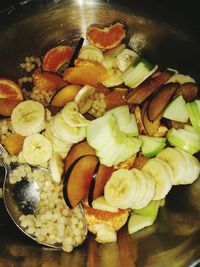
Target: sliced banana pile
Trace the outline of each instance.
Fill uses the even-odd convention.
[[[110,205],[116,208],[126,209],[130,208],[135,210],[144,208],[153,200],[163,200],[169,192],[173,185],[191,184],[198,178],[200,171],[200,164],[197,158],[187,152],[177,148],[170,148],[168,147],[159,152],[156,157],[151,159],[145,164],[141,170],[135,169],[119,169],[113,172],[104,189],[104,193],[105,201]]]

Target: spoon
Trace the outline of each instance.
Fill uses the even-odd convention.
[[[27,179],[23,179],[15,184],[11,184],[9,180],[9,175],[13,169],[24,164],[18,163],[11,163],[9,166],[3,159],[2,154],[7,153],[3,146],[0,143],[0,166],[4,167],[5,171],[3,186],[3,198],[6,209],[9,215],[17,227],[27,236],[38,243],[45,246],[56,249],[61,249],[61,244],[59,243],[54,244],[50,244],[38,241],[35,236],[26,232],[24,227],[20,226],[20,221],[19,219],[21,215],[25,215],[32,214],[34,215],[37,210],[38,205],[40,201],[40,192],[36,181],[28,181]],[[87,235],[87,230],[86,221],[81,203],[79,207],[84,219],[84,226],[85,230],[83,242]],[[43,167],[38,166],[34,166],[27,164],[23,165],[29,165],[33,169],[40,169],[44,171],[49,172],[49,170]]]

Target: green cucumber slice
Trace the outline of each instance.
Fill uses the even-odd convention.
[[[190,120],[192,124],[192,125],[197,132],[200,133],[200,112],[198,106],[198,102],[194,101],[193,102],[187,103],[186,106],[189,116]]]

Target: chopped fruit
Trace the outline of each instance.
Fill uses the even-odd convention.
[[[187,122],[189,118],[187,109],[186,107],[186,103],[182,95],[178,95],[173,99],[170,102],[165,109],[162,115],[162,117],[176,121],[180,122],[185,123]]]
[[[18,134],[11,134],[7,136],[6,136],[4,140],[4,144],[5,148],[11,156],[15,155],[17,156],[22,150],[25,137]]]
[[[160,88],[153,96],[150,100],[149,105],[148,103],[148,108],[147,112],[148,118],[150,121],[153,121],[158,118],[159,114],[160,116],[162,112],[165,108],[169,102],[177,87],[178,87],[178,83],[168,83],[160,87]]]
[[[36,69],[34,73],[33,74],[33,81],[34,85],[38,90],[42,92],[45,91],[56,91],[63,87],[67,84],[59,75],[52,73],[44,71],[39,70],[41,69]]]
[[[126,91],[112,90],[114,91],[112,91],[108,94],[105,96],[106,108],[106,110],[109,110],[115,107],[116,107],[127,104],[125,98]]]
[[[90,146],[89,145],[86,141],[83,141],[73,146],[69,152],[66,158],[65,163],[65,171],[66,173],[68,169],[75,160],[82,156],[87,155],[96,155],[96,153],[94,149]]]
[[[80,157],[73,162],[70,167],[65,174],[64,179],[63,193],[66,202],[69,207],[72,208],[76,207],[80,201],[84,200],[87,198],[92,178],[97,166],[98,162],[99,162],[97,157],[93,155],[88,155]]]
[[[0,98],[10,98],[14,99],[23,100],[23,97],[21,89],[16,83],[8,79],[2,78],[0,78]]]
[[[45,71],[57,72],[61,66],[68,62],[71,58],[73,53],[73,48],[69,46],[64,46],[60,45],[51,49],[46,53],[44,57],[42,66]]]
[[[160,116],[153,121],[151,122],[148,118],[147,114],[148,104],[149,101],[147,101],[143,104],[142,109],[142,118],[144,126],[146,131],[149,136],[155,136],[159,128],[161,123],[160,124],[161,117],[162,116]]]
[[[56,93],[52,98],[50,102],[50,106],[59,107],[64,107],[68,102],[73,101],[76,95],[79,91],[81,88],[81,86],[77,85],[68,85],[56,92]]]
[[[145,134],[146,136],[147,132],[145,128],[143,123],[143,119],[142,117],[143,115],[141,109],[137,104],[134,110],[134,114],[135,114],[136,121],[138,128],[140,134]],[[143,112],[144,114],[144,111]]]
[[[152,78],[153,77],[151,77],[144,81],[144,82],[129,93],[126,96],[127,102],[131,104],[140,104],[144,101],[151,95],[163,84],[173,75],[173,72],[168,70],[165,70],[158,75]]]
[[[118,46],[122,41],[125,37],[126,32],[125,28],[125,24],[120,22],[118,22],[108,27],[102,28],[94,26],[92,26],[88,27],[87,32],[87,38],[91,44],[92,44],[97,47],[105,50],[113,48]]]
[[[104,85],[100,83],[96,85],[95,86],[95,93],[101,94],[101,93],[105,95],[109,94],[110,92],[110,90]]]
[[[113,171],[113,168],[111,167],[107,167],[101,164],[100,164],[97,175],[96,176],[95,181],[95,185],[93,190],[91,189],[91,196],[92,197],[91,202],[95,199],[103,194],[105,185],[106,183],[109,179]]]
[[[114,227],[115,231],[119,230],[126,222],[128,218],[128,211],[125,209],[116,211],[118,212],[112,212],[95,209],[85,205],[83,206],[89,230],[92,232],[91,230],[94,225],[97,224],[101,223],[110,225]]]
[[[0,98],[0,115],[4,117],[10,117],[14,108],[19,104],[22,100],[6,98]]]
[[[179,129],[184,128],[185,123],[176,121],[174,120],[167,120],[167,124],[168,128],[170,128],[174,127],[175,129]]]
[[[132,168],[133,165],[136,158],[136,154],[132,156],[125,161],[120,163],[119,164],[114,166],[115,169],[119,169],[123,168],[128,169]]]
[[[144,165],[146,164],[149,159],[146,157],[142,155],[138,155],[135,159],[133,163],[133,164],[132,168],[136,168],[140,170],[141,170]]]
[[[198,95],[198,88],[197,84],[190,82],[186,82],[188,83],[181,84],[177,89],[175,92],[175,95],[181,94],[186,102],[190,102],[196,99]]]
[[[107,72],[105,68],[100,63],[79,59],[75,61],[75,67],[73,67],[69,68],[64,71],[64,80],[70,83],[74,84],[87,85],[87,84],[91,85],[95,85],[102,82],[105,78],[107,74]]]

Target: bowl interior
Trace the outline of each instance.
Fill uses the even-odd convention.
[[[200,55],[199,44],[196,33],[187,20],[171,20],[162,15],[162,9],[158,6],[157,13],[153,7],[149,5],[154,12],[150,12],[142,5],[135,5],[128,0],[127,7],[114,3],[110,4],[109,1],[75,0],[77,1],[61,1],[57,4],[48,5],[29,10],[21,15],[16,16],[11,25],[2,29],[0,48],[0,75],[16,80],[23,75],[18,68],[19,63],[23,61],[25,56],[37,55],[41,56],[51,47],[59,43],[75,46],[81,36],[85,38],[86,27],[91,24],[99,24],[108,25],[115,21],[120,20],[126,21],[128,28],[127,43],[131,39],[131,47],[149,60],[162,66],[174,68],[185,74],[190,74],[199,84]],[[119,233],[117,243],[107,244],[96,244],[92,235],[89,236],[84,245],[76,249],[72,253],[68,254],[43,248],[24,237],[12,223],[6,213],[1,200],[0,201],[0,234],[1,238],[0,247],[0,263],[5,263],[5,266],[100,266],[125,266],[129,267],[136,266],[160,267],[175,266],[189,266],[198,255],[200,248],[200,203],[199,199],[200,181],[197,180],[194,184],[187,186],[174,187],[167,198],[166,205],[161,208],[159,215],[154,225],[135,234],[129,236],[125,226]],[[171,18],[175,18],[176,15],[171,14]]]

